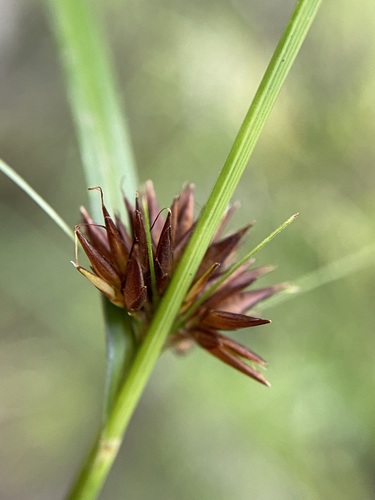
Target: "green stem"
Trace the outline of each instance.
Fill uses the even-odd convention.
[[[102,487],[118,451],[124,433],[135,408],[154,367],[178,313],[181,305],[205,252],[245,168],[261,131],[281,89],[284,81],[313,20],[322,0],[301,0],[296,7],[267,69],[258,91],[248,112],[210,197],[203,211],[187,248],[173,275],[170,285],[161,301],[147,335],[136,356],[128,376],[118,394],[117,399],[95,447],[96,453],[92,454],[89,462],[79,477],[71,495],[70,499],[94,499]]]
[[[103,304],[103,311],[105,319],[107,360],[106,369],[107,369],[105,393],[103,409],[103,423],[105,422],[114,403],[120,386],[127,375],[137,349],[137,341],[132,326],[131,318],[125,313],[124,309],[118,307],[112,304],[108,299],[103,296],[102,300]]]

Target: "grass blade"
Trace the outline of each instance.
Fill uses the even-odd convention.
[[[288,300],[299,297],[301,295],[307,293],[323,286],[344,278],[364,268],[374,261],[375,257],[375,245],[373,244],[364,247],[355,252],[327,264],[299,278],[291,283],[291,287],[282,292],[276,296],[272,297],[262,305],[262,309],[267,309],[278,305]]]
[[[71,240],[75,241],[74,235],[73,231],[57,213],[32,187],[28,184],[26,180],[21,177],[15,170],[0,159],[0,171],[6,175],[10,179],[28,195],[32,199]]]
[[[60,50],[66,78],[68,94],[78,138],[87,186],[101,186],[105,194],[107,204],[111,209],[122,210],[123,204],[120,185],[123,179],[125,193],[132,199],[138,184],[133,155],[127,128],[122,117],[121,108],[110,64],[105,42],[95,19],[93,4],[84,0],[47,0]],[[91,205],[91,213],[95,220],[100,220],[100,208],[96,203]]]

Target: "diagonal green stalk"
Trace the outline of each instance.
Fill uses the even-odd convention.
[[[121,435],[160,352],[182,302],[218,224],[246,166],[251,153],[291,66],[305,37],[320,4],[320,0],[302,0],[298,4],[274,54],[257,93],[217,182],[200,218],[187,248],[174,274],[169,287],[161,302],[146,338],[141,347],[128,378],[119,396],[118,401],[103,433],[105,439],[111,440]]]
[[[136,356],[128,376],[120,390],[116,401],[96,444],[96,449],[87,462],[71,492],[70,499],[91,499],[96,497],[102,487],[121,444],[122,437],[149,377],[159,356],[195,273],[245,168],[261,131],[281,89],[287,75],[319,7],[321,0],[300,0],[297,5],[286,29],[278,45],[239,132],[210,197],[203,211],[187,248],[176,270],[156,313],[147,335]]]

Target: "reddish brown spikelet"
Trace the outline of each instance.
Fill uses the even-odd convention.
[[[173,224],[173,239],[176,245],[192,226],[194,222],[194,184],[186,184],[184,187],[180,195],[175,198],[171,208]]]
[[[238,314],[226,311],[214,310],[209,310],[203,317],[200,324],[204,327],[211,328],[218,330],[234,330],[242,328],[251,327],[269,323],[271,321],[265,319],[257,318],[241,314]]]
[[[91,243],[79,232],[78,228],[76,228],[76,234],[84,250],[92,265],[94,272],[100,277],[115,287],[122,285],[120,279],[115,269],[109,261],[99,253]]]
[[[94,221],[89,215],[84,207],[81,207],[80,210],[85,226],[85,231],[90,240],[95,247],[97,251],[108,259],[112,258],[107,237],[105,227],[97,225]]]
[[[207,250],[205,255],[199,268],[197,274],[199,276],[204,273],[207,269],[217,262],[221,263],[225,263],[231,255],[238,247],[240,241],[245,234],[251,226],[250,225],[237,232],[223,239],[217,241],[211,244]]]
[[[194,186],[188,183],[173,201],[170,209],[160,211],[152,184],[150,180],[145,184],[144,203],[136,195],[134,208],[125,196],[125,209],[128,215],[129,230],[116,214],[113,220],[105,205],[101,188],[92,188],[100,191],[104,226],[95,223],[85,209],[81,209],[84,224],[75,228],[76,235],[91,264],[92,270],[86,270],[76,262],[75,267],[110,300],[116,305],[124,308],[134,320],[134,331],[141,342],[157,306],[169,283],[175,268],[195,228],[194,213]],[[225,225],[236,207],[232,206],[226,213],[201,263],[183,303],[168,342],[181,352],[193,342],[233,368],[264,384],[269,385],[263,375],[256,369],[256,365],[264,367],[265,361],[252,351],[229,337],[222,335],[219,331],[229,331],[263,325],[270,321],[245,314],[252,307],[282,289],[284,284],[248,291],[248,287],[272,268],[268,267],[249,269],[255,260],[250,260],[241,266],[218,285],[218,281],[233,262],[235,253],[251,224],[226,237],[221,237]],[[151,224],[151,248],[147,246],[146,220]],[[144,212],[146,205],[147,217]]]
[[[113,264],[121,276],[124,276],[126,267],[129,256],[129,253],[125,242],[122,238],[121,235],[104,204],[103,193],[101,187],[91,188],[92,189],[97,189],[100,193],[103,217],[105,222],[105,226],[107,233],[107,238],[110,249]]]
[[[147,298],[147,288],[144,283],[144,279],[141,266],[137,258],[132,254],[128,262],[125,285],[123,290],[125,307],[131,312],[140,310],[144,304]]]
[[[197,330],[193,335],[198,344],[211,354],[227,364],[256,380],[268,386],[270,385],[263,375],[257,371],[254,367],[244,362],[242,358],[248,360],[261,366],[265,366],[266,364],[262,358],[246,347],[214,331],[204,330]]]
[[[145,188],[146,192],[145,193],[147,205],[149,212],[149,218],[152,223],[152,235],[154,242],[159,241],[160,235],[163,228],[163,218],[159,217],[160,209],[156,199],[156,195],[154,189],[152,181],[146,181]]]
[[[173,250],[172,239],[171,216],[170,210],[160,235],[157,247],[155,259],[155,266],[157,285],[159,296],[163,293],[170,279],[173,268]]]

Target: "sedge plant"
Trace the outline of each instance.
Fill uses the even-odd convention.
[[[159,356],[167,345],[183,350],[189,342],[195,343],[222,361],[266,385],[268,381],[257,368],[264,366],[263,358],[218,332],[267,323],[264,319],[246,315],[246,311],[254,304],[288,287],[281,285],[250,291],[243,290],[268,269],[248,269],[253,255],[294,219],[295,214],[238,262],[233,262],[233,254],[247,228],[224,238],[220,233],[227,217],[227,207],[246,167],[264,125],[317,12],[322,0],[300,0],[293,11],[207,202],[196,221],[192,213],[193,200],[192,189],[188,184],[166,212],[161,214],[150,182],[132,206],[131,202],[138,187],[138,178],[126,124],[120,110],[118,95],[107,49],[92,9],[86,0],[47,0],[47,7],[60,51],[66,78],[68,95],[79,141],[83,167],[88,187],[97,189],[101,197],[90,195],[90,210],[82,210],[83,222],[75,228],[76,243],[81,244],[91,262],[91,270],[81,267],[78,255],[74,261],[75,268],[102,292],[107,340],[107,376],[102,423],[92,449],[77,475],[68,495],[68,499],[93,499],[98,496],[120,448],[125,431]],[[2,162],[0,168],[32,196],[49,214],[69,236],[74,235],[51,209],[40,201],[30,187]],[[229,310],[222,311],[224,302]]]

